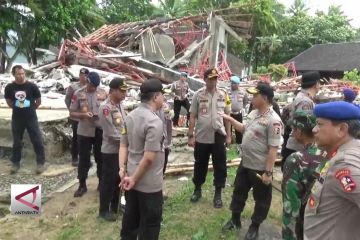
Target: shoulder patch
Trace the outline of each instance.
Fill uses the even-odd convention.
[[[71,102],[74,103],[77,99],[77,98],[76,94],[74,94],[71,99]]]
[[[103,110],[103,114],[106,118],[108,115],[109,117],[110,111],[106,106]]]
[[[356,188],[356,184],[353,180],[351,176],[350,171],[350,170],[345,168],[343,169],[339,169],[335,174],[335,176],[340,182],[344,191],[347,192],[351,192],[355,190]]]

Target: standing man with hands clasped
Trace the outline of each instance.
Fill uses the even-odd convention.
[[[12,167],[9,173],[13,174],[17,173],[20,167],[20,162],[21,158],[23,134],[26,128],[28,133],[36,154],[37,167],[35,172],[38,174],[42,173],[45,169],[44,162],[45,164],[45,156],[41,133],[38,122],[36,110],[41,104],[41,95],[37,86],[33,83],[27,81],[25,77],[25,71],[21,65],[15,65],[12,69],[12,73],[16,80],[5,87],[5,97],[8,107],[13,109],[12,116],[12,121],[11,123],[13,139],[12,158],[11,157]]]
[[[122,223],[122,228],[120,234],[121,240],[157,240],[159,236],[162,217],[163,196],[162,192],[163,182],[163,170],[165,157],[164,152],[164,138],[163,123],[156,113],[163,107],[164,98],[162,85],[160,81],[156,79],[151,79],[145,81],[140,87],[141,104],[126,117],[125,124],[122,131],[119,156],[120,166],[119,174],[121,179],[121,186],[125,193],[126,203]]]
[[[255,88],[250,88],[246,91],[253,95],[252,103],[255,110],[250,113],[245,125],[239,122],[227,115],[223,115],[224,119],[228,120],[237,130],[243,133],[242,154],[242,160],[237,171],[234,185],[234,189],[230,208],[232,212],[232,218],[223,226],[223,231],[241,228],[240,216],[244,208],[250,189],[253,188],[253,195],[255,202],[255,208],[252,217],[252,222],[245,237],[246,240],[257,239],[260,224],[266,219],[271,204],[272,194],[272,173],[278,149],[281,143],[281,136],[283,129],[283,125],[280,118],[271,107],[274,94],[273,88],[266,84],[260,84]]]
[[[208,69],[204,74],[205,87],[198,90],[194,95],[192,99],[189,130],[188,131],[188,145],[194,148],[194,156],[195,160],[193,181],[195,188],[190,201],[196,203],[202,196],[201,186],[205,181],[207,173],[210,155],[212,156],[212,162],[214,169],[214,180],[215,192],[213,200],[213,204],[215,208],[220,208],[224,205],[221,198],[222,188],[224,188],[227,175],[226,160],[226,143],[231,144],[231,139],[230,124],[226,120],[224,125],[224,122],[221,113],[230,113],[230,99],[228,95],[224,90],[217,88],[218,71],[215,69]]]

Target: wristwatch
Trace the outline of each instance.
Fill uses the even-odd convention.
[[[265,175],[269,177],[273,175],[272,171],[269,171],[265,170],[264,173],[267,174]]]

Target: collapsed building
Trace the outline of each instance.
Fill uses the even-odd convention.
[[[42,128],[47,156],[60,157],[69,147],[69,142],[71,131],[65,128],[68,114],[64,101],[64,93],[73,80],[77,78],[81,67],[86,67],[91,71],[98,72],[101,77],[102,85],[106,87],[113,77],[124,78],[131,88],[124,103],[126,109],[131,109],[137,105],[137,93],[139,85],[147,78],[157,78],[165,84],[169,84],[178,79],[181,71],[186,71],[189,75],[189,84],[192,91],[199,89],[204,84],[202,77],[205,70],[210,67],[216,67],[219,71],[219,79],[223,81],[228,80],[233,72],[228,63],[228,37],[241,41],[250,38],[253,18],[244,7],[238,7],[218,10],[198,15],[174,19],[158,19],[146,21],[105,25],[88,35],[77,39],[66,39],[55,53],[56,57],[54,61],[26,70],[28,80],[35,82],[38,86],[42,93],[42,104],[38,112],[40,124]],[[0,99],[0,148],[7,149],[12,148],[11,125],[11,109],[8,109],[4,99]],[[13,78],[10,74],[0,76],[0,93]],[[32,147],[26,135],[24,147],[25,155],[32,153]],[[232,56],[232,66],[244,66],[243,62],[234,63],[234,56]],[[240,69],[234,69],[239,73]]]

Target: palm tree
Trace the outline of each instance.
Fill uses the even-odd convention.
[[[293,6],[292,4],[289,9],[289,13],[293,15],[294,16],[305,15],[309,10],[309,9],[306,5],[305,1],[303,0],[294,0]]]

